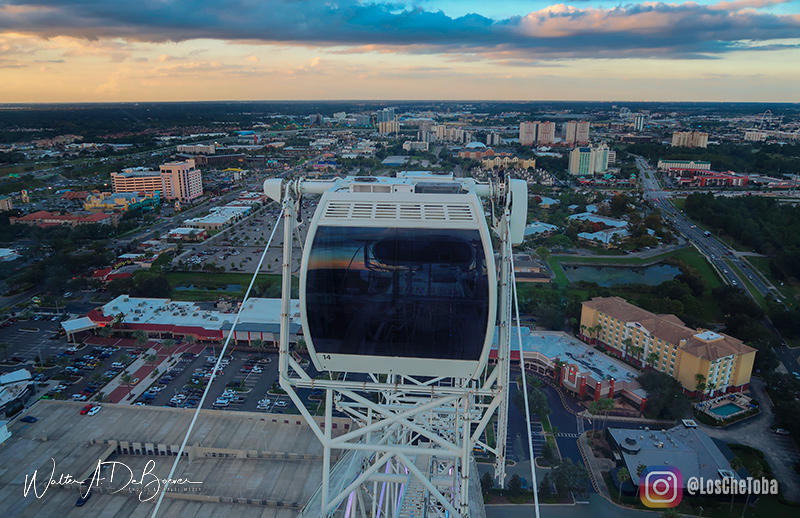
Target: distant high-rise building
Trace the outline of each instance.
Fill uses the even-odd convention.
[[[502,138],[501,138],[499,133],[495,133],[493,132],[488,134],[487,133],[486,141],[486,145],[489,146],[494,146],[502,144]]]
[[[758,142],[765,141],[767,137],[767,133],[762,131],[746,131],[744,137],[744,141],[753,141]]]
[[[159,171],[138,168],[134,169],[126,169],[119,173],[111,173],[113,189],[115,193],[133,193],[144,192],[152,195],[158,193],[167,200],[191,201],[203,194],[201,171],[195,167],[195,161],[191,159],[183,162],[171,162],[161,165]]]
[[[519,138],[520,144],[525,145],[532,145],[536,142],[538,121],[532,122],[520,122]]]
[[[565,134],[564,143],[570,145],[586,145],[589,141],[589,130],[590,126],[588,121],[568,121],[565,126]]]
[[[609,148],[604,144],[597,147],[577,147],[570,153],[569,160],[569,174],[574,175],[590,175],[608,170],[609,156]]]
[[[381,122],[394,121],[395,117],[395,108],[385,108],[376,112],[376,120],[379,124]]]
[[[194,160],[179,162],[169,162],[160,166],[160,173],[164,183],[164,197],[169,200],[174,199],[181,201],[190,201],[202,195],[203,194],[202,179],[202,175],[200,170],[196,168]]]
[[[644,126],[645,116],[642,114],[636,114],[634,117],[634,131],[638,132],[643,130]]]
[[[400,124],[396,121],[382,121],[378,123],[378,132],[382,134],[386,134],[395,133],[399,131]]]
[[[346,118],[346,112],[337,112],[333,114],[333,117],[338,120],[341,120]]]
[[[363,114],[357,114],[355,117],[355,124],[358,126],[370,126],[371,124],[371,118],[369,115]]]
[[[692,131],[693,132],[674,132],[672,139],[672,146],[675,147],[702,148],[707,148],[708,138],[708,133]]]
[[[555,138],[556,130],[556,124],[552,122],[543,122],[538,125],[537,136],[536,142],[540,145],[544,145],[553,144]]]

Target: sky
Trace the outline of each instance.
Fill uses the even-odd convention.
[[[800,0],[734,0],[665,3],[659,2],[620,3],[590,0],[559,3],[545,1],[437,0],[397,1],[313,0],[0,0],[0,103],[233,100],[341,100],[359,99],[683,101],[733,101],[800,102]]]

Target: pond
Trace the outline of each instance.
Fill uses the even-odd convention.
[[[197,290],[224,291],[235,292],[239,292],[242,290],[242,286],[238,284],[229,284],[224,287],[213,287],[213,288],[198,286],[190,285],[178,286],[173,289],[180,291]]]
[[[682,272],[675,266],[661,264],[644,267],[590,266],[570,266],[562,264],[565,273],[570,281],[574,283],[581,281],[593,282],[604,287],[609,287],[628,284],[641,284],[654,286],[673,279]]]

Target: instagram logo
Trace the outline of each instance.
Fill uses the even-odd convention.
[[[677,468],[670,466],[649,466],[642,474],[640,480],[640,497],[643,504],[650,508],[672,508],[677,506],[680,502],[682,498],[682,488],[683,482],[681,473]]]

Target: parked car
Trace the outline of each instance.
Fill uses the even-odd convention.
[[[91,490],[89,490],[85,495],[81,495],[74,505],[77,507],[81,507],[90,499],[92,494]]]
[[[82,415],[86,415],[92,409],[94,405],[90,404],[87,404],[79,413]]]
[[[25,416],[20,419],[21,422],[29,423],[33,423],[37,421],[37,418],[32,416]]]

